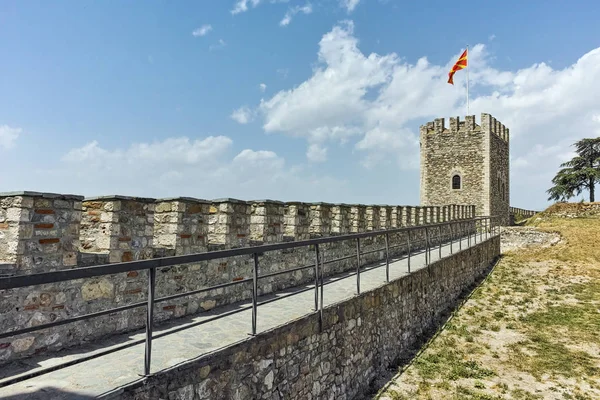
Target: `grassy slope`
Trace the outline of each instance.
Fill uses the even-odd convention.
[[[386,399],[600,399],[600,217],[566,219],[553,217],[551,212],[546,212],[541,219],[535,218],[527,224],[543,231],[559,232],[563,241],[554,247],[514,251],[505,255],[488,278],[405,371],[396,376],[376,398]]]

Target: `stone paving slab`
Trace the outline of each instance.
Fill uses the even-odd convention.
[[[80,399],[93,398],[109,393],[115,389],[142,379],[145,343],[141,343],[89,360],[0,388],[0,399]],[[248,339],[251,331],[251,301],[231,306],[220,307],[209,312],[174,322],[160,329],[155,329],[155,335],[170,330],[179,329],[175,333],[153,340],[151,372],[154,373],[227,346]],[[315,299],[314,286],[306,285],[286,291],[260,297],[259,302],[269,299],[275,300],[259,306],[257,310],[257,333],[271,329],[308,314],[314,312]],[[59,353],[44,361],[39,362],[37,368],[43,368],[86,356],[123,342],[124,337],[131,342],[145,337],[144,331],[133,334],[125,335],[64,352],[64,357]],[[324,307],[343,301],[357,295],[356,274],[351,272],[326,279],[324,289]],[[385,285],[385,262],[361,270],[360,277],[361,293]],[[406,257],[390,261],[390,281],[408,274],[408,263]],[[411,256],[411,272],[425,267],[425,253],[421,252]],[[441,258],[450,254],[450,244],[442,247]],[[431,261],[439,260],[439,252],[437,248],[431,251]],[[462,239],[462,249],[468,248],[468,238]],[[16,375],[5,369],[1,375],[10,377]],[[457,240],[453,246],[454,253],[458,251],[459,244]],[[218,315],[225,315],[215,320]],[[199,325],[203,321],[209,321]]]

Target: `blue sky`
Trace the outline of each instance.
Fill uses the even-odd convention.
[[[471,115],[487,111],[511,128],[511,203],[517,207],[540,208],[547,204],[545,192],[558,165],[570,157],[570,144],[579,138],[600,136],[600,53],[596,17],[600,12],[597,1],[409,2],[389,0],[298,1],[268,0],[171,1],[112,1],[5,1],[0,4],[0,40],[3,56],[0,65],[0,152],[5,170],[0,176],[0,191],[29,190],[96,195],[188,196],[211,199],[219,197],[389,204],[418,204],[418,126],[431,119],[465,114],[464,72],[455,75],[455,87],[445,83],[448,69],[467,43],[471,46]]]

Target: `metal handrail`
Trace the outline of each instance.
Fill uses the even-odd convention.
[[[452,245],[456,238],[454,226],[458,226],[459,246],[461,246],[465,223],[474,228],[471,232],[469,228],[469,240],[473,232],[476,241],[478,221],[482,235],[485,220],[486,239],[495,229],[493,216],[483,216],[438,223],[320,238],[201,253],[80,268],[68,270],[0,278],[0,289],[10,289],[122,273],[131,271],[148,269],[148,295],[146,300],[128,305],[17,330],[0,333],[0,339],[110,314],[135,308],[146,306],[146,337],[93,355],[69,362],[70,365],[141,343],[145,342],[144,376],[150,374],[152,347],[152,339],[167,335],[184,328],[153,335],[153,310],[156,303],[196,294],[220,288],[252,282],[252,335],[256,334],[258,298],[258,280],[265,278],[310,268],[314,268],[315,311],[322,317],[323,303],[324,265],[356,257],[356,271],[352,273],[357,275],[357,294],[360,294],[361,256],[385,250],[385,280],[389,283],[389,249],[399,247],[403,245],[389,245],[389,235],[406,232],[406,245],[408,268],[410,274],[410,259],[416,242],[411,240],[411,232],[418,230],[425,230],[425,239],[417,241],[425,244],[426,266],[431,263],[430,229],[437,230],[439,253],[441,258],[442,240],[442,227],[450,226],[450,248],[453,255]],[[206,261],[245,255],[253,255],[253,277],[159,298],[155,298],[156,280],[156,268]],[[258,275],[259,256],[267,252],[314,245],[315,263],[287,270]],[[319,245],[344,241],[356,240],[356,254],[326,261],[323,252],[319,250]],[[360,253],[360,239],[384,235],[385,241],[385,248]],[[39,371],[0,383],[0,387],[43,373]],[[237,312],[251,308],[247,306]],[[57,369],[55,366],[47,370]]]
[[[0,333],[0,339],[63,325],[87,319],[95,318],[111,314],[145,306],[147,305],[147,301],[141,301],[135,303],[87,314],[82,315],[25,328],[15,331],[9,331]],[[215,285],[182,293],[156,298],[154,300],[154,304],[179,298],[237,285],[247,283],[253,282],[253,278],[246,278],[239,280]],[[306,269],[314,268],[314,264],[273,272],[258,276],[258,280]],[[325,261],[324,264],[329,264],[355,258],[355,254]],[[384,250],[384,248],[361,253],[363,255],[378,252]],[[395,246],[390,246],[390,248],[400,247],[400,244]]]
[[[4,277],[0,277],[0,289],[9,289],[86,278],[115,274],[137,270],[142,270],[165,267],[244,255],[258,254],[273,251],[315,245],[376,236],[416,230],[451,224],[458,224],[468,220],[477,220],[493,218],[485,216],[440,223],[397,228],[352,234],[311,239],[291,242],[286,242],[248,247],[213,251],[184,255],[110,264],[34,274]]]

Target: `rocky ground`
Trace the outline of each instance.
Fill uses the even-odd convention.
[[[561,238],[557,232],[544,232],[532,227],[501,227],[501,252],[504,253],[519,249],[525,249],[529,247],[547,247],[555,245],[560,242]]]
[[[488,277],[411,362],[402,368],[390,382],[382,388],[375,398],[392,400],[413,399],[600,399],[600,254],[600,222],[597,216],[587,214],[582,217],[547,216],[535,218],[527,226],[502,228],[502,247],[503,257]]]

